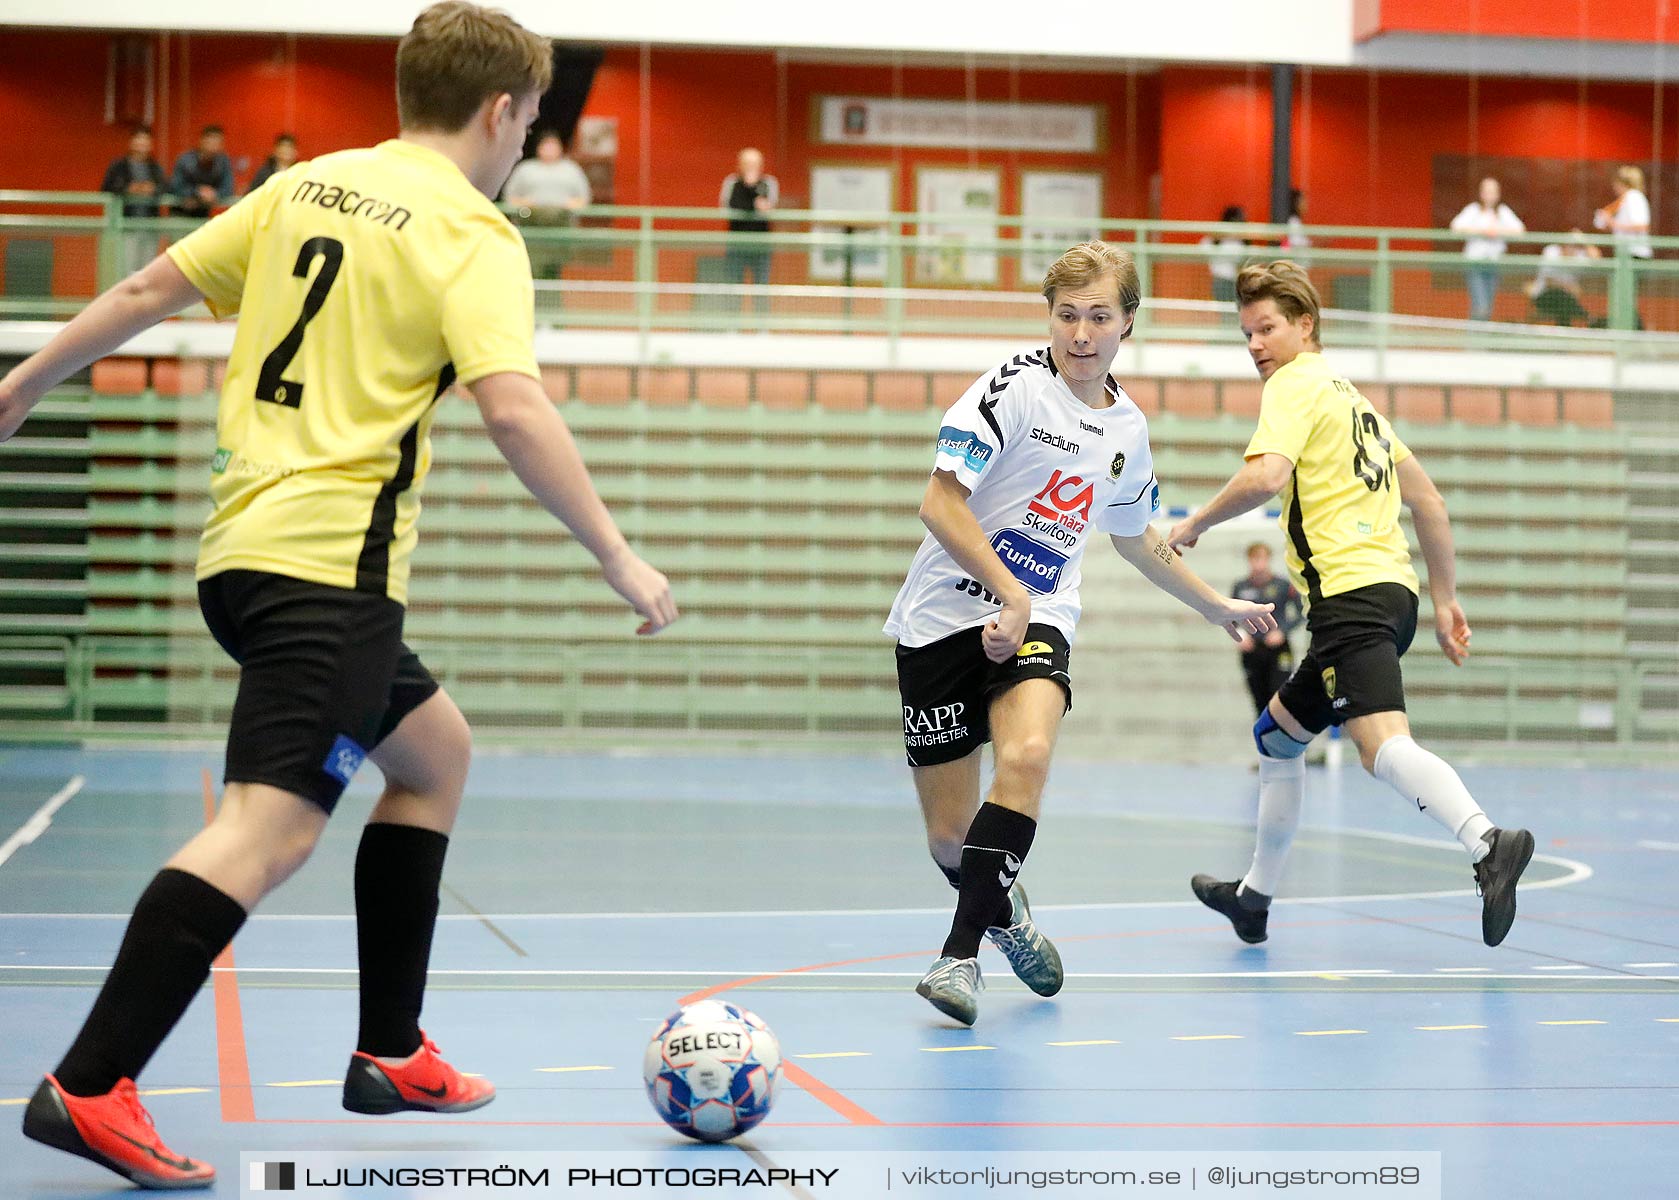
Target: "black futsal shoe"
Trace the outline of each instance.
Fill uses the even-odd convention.
[[[1247,944],[1260,944],[1267,940],[1268,907],[1271,898],[1250,890],[1244,895],[1238,896],[1239,881],[1221,881],[1205,873],[1192,876],[1191,886],[1197,898],[1205,905],[1229,919],[1237,936]]]
[[[1535,839],[1527,829],[1495,829],[1485,833],[1482,838],[1490,847],[1488,854],[1474,866],[1474,874],[1483,905],[1483,941],[1490,947],[1498,946],[1509,932],[1516,915],[1516,884],[1531,859],[1535,849]]]

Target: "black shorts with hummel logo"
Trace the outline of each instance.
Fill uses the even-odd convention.
[[[897,647],[896,653],[907,759],[911,766],[930,766],[961,759],[991,740],[988,706],[998,694],[1020,681],[1033,678],[1055,679],[1066,695],[1066,709],[1071,710],[1070,648],[1063,632],[1050,624],[1032,623],[1018,654],[1002,663],[993,663],[984,653],[981,627],[966,628],[920,648]]]
[[[1309,647],[1293,673],[1277,692],[1283,706],[1312,734],[1354,718],[1386,711],[1406,711],[1400,659],[1414,640],[1418,617],[1418,596],[1407,587],[1396,583],[1381,583],[1326,597],[1312,604],[1308,613]]]

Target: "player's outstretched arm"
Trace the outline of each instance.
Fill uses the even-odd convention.
[[[1275,496],[1287,481],[1294,468],[1293,462],[1281,454],[1263,453],[1246,459],[1243,465],[1217,495],[1197,512],[1175,525],[1165,539],[1172,550],[1194,547],[1201,535],[1214,526],[1254,508]]]
[[[78,314],[41,349],[0,379],[0,442],[8,439],[16,432],[36,403],[52,388],[122,346],[133,337],[203,297],[168,256],[162,254],[138,272],[109,289]]]
[[[1151,525],[1135,537],[1111,535],[1116,550],[1150,582],[1203,616],[1209,623],[1221,626],[1234,641],[1241,643],[1245,635],[1261,635],[1278,627],[1271,604],[1257,604],[1222,595],[1189,569],[1182,558]]]
[[[1000,663],[1015,655],[1024,641],[1030,620],[1030,592],[1004,567],[967,502],[969,490],[949,471],[934,470],[918,513],[922,521],[952,559],[999,600],[1001,607],[997,617],[982,629],[982,645],[989,660]]]
[[[1436,623],[1436,640],[1453,665],[1462,665],[1469,655],[1472,632],[1455,593],[1455,547],[1445,500],[1414,455],[1403,459],[1396,467],[1402,503],[1409,509],[1428,571],[1428,582]]]
[[[546,510],[562,521],[600,563],[605,580],[645,621],[636,632],[651,635],[673,622],[679,614],[667,579],[632,551],[596,491],[569,429],[536,380],[516,372],[503,372],[472,382],[468,387],[478,405],[491,438],[522,483]]]

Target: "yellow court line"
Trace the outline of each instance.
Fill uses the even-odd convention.
[[[335,1079],[313,1080],[276,1082],[270,1083],[264,1086],[280,1088],[316,1087],[337,1086],[341,1084],[343,1080]]]
[[[1061,1047],[1077,1047],[1101,1045],[1111,1045],[1120,1044],[1117,1040],[1107,1039],[1095,1039],[1091,1040],[1069,1041],[1054,1041],[1045,1043],[1050,1046]]]
[[[5,1098],[0,1100],[0,1106],[19,1106],[28,1104],[30,1098]]]
[[[1191,1042],[1200,1041],[1225,1040],[1242,1040],[1243,1035],[1188,1035],[1184,1036],[1174,1036],[1171,1040]]]
[[[1295,1036],[1305,1036],[1309,1037],[1328,1036],[1359,1035],[1365,1034],[1369,1031],[1357,1029],[1340,1029],[1336,1030],[1296,1031]]]
[[[580,1065],[548,1068],[541,1068],[535,1069],[542,1073],[562,1073],[608,1071],[615,1068],[604,1065]]]
[[[872,1052],[845,1051],[847,1052],[818,1052],[793,1055],[790,1057],[805,1059],[827,1059],[870,1056]]]
[[[997,1047],[986,1045],[967,1045],[965,1046],[938,1047],[922,1048],[922,1052],[933,1053],[945,1053],[993,1050]]]
[[[201,1094],[208,1093],[212,1089],[199,1087],[180,1087],[178,1088],[165,1088],[140,1090],[138,1094],[143,1097]]]
[[[1557,1020],[1555,1021],[1541,1021],[1537,1023],[1541,1025],[1552,1026],[1593,1025],[1604,1025],[1608,1022],[1601,1020]]]
[[[1655,1020],[1660,1023],[1679,1023],[1679,1018],[1656,1018]]]
[[[1476,1024],[1463,1024],[1459,1025],[1448,1025],[1413,1027],[1422,1031],[1443,1031],[1462,1030],[1485,1029],[1487,1026]]]

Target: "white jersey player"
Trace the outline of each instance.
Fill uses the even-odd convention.
[[[1080,563],[1089,537],[1102,532],[1145,577],[1239,639],[1276,627],[1270,607],[1224,597],[1188,570],[1149,523],[1160,507],[1144,416],[1108,373],[1140,303],[1140,281],[1129,253],[1092,241],[1067,251],[1044,278],[1052,342],[1043,350],[1017,356],[980,379],[945,414],[920,515],[928,530],[884,628],[896,640],[906,751],[924,813],[932,856],[959,894],[950,936],[917,991],[942,1012],[968,1026],[977,1018],[979,940],[988,935],[1023,981],[1040,995],[1054,995],[1064,982],[1058,951],[1036,929],[1017,877],[1035,834],[1039,803],[1060,721],[1071,705],[1070,651],[1080,610]],[[989,797],[980,805],[980,746],[995,741],[995,777]]]

